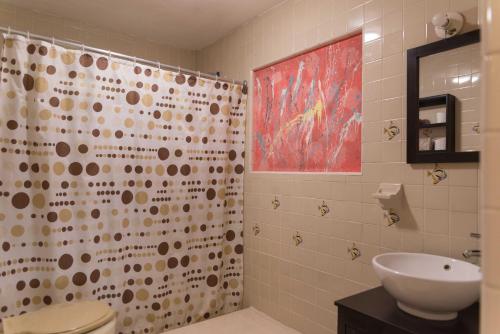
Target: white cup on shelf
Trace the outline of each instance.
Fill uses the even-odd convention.
[[[446,113],[445,111],[441,111],[436,113],[436,123],[445,123],[446,121]]]
[[[434,139],[434,150],[446,150],[446,137],[439,137]]]
[[[432,141],[430,137],[422,137],[420,138],[419,139],[419,151],[428,151],[432,150]]]

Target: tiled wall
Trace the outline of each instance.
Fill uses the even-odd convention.
[[[56,38],[72,40],[79,43],[82,42],[90,46],[138,57],[173,65],[179,65],[186,68],[195,68],[196,64],[195,51],[183,50],[142,40],[117,32],[101,29],[81,21],[69,20],[4,4],[0,0],[0,26],[5,27],[10,27],[15,30],[28,31],[35,34],[49,36],[53,36]]]
[[[484,126],[482,139],[483,157],[481,168],[482,191],[481,212],[481,218],[483,230],[483,254],[484,276],[482,294],[482,309],[481,334],[497,334],[500,330],[500,201],[500,115],[500,1],[494,0],[482,1],[481,11],[483,26],[482,37],[483,71],[485,75],[483,94],[484,99],[482,119]]]
[[[447,172],[447,179],[434,185],[430,174],[434,165],[405,165],[405,50],[436,40],[429,23],[435,13],[447,10],[459,10],[467,16],[469,30],[477,23],[477,0],[289,0],[253,20],[198,54],[198,64],[201,70],[210,71],[221,70],[226,77],[251,80],[251,70],[318,44],[360,29],[364,31],[363,139],[362,150],[363,172],[362,176],[294,174],[257,174],[247,170],[245,185],[245,303],[252,305],[306,334],[336,333],[336,310],[334,300],[379,284],[370,263],[372,257],[379,253],[398,250],[448,255],[459,258],[463,250],[478,247],[477,240],[470,238],[469,233],[478,230],[478,164],[440,164]],[[404,202],[399,210],[401,222],[390,227],[386,226],[381,210],[370,196],[381,182],[400,182],[404,184]],[[390,141],[384,130],[391,122],[401,127],[401,133]],[[363,255],[352,262],[347,251],[354,241]],[[322,217],[318,208],[325,201],[331,211]],[[304,242],[296,247],[292,237],[298,231]],[[251,115],[248,116],[247,143],[251,142]],[[281,203],[275,210],[272,203],[275,198]]]

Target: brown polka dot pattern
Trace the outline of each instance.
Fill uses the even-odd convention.
[[[246,88],[237,85],[223,84],[179,73],[174,73],[120,61],[92,53],[66,49],[47,43],[16,38],[7,40],[0,63],[0,157],[2,162],[0,184],[0,319],[56,303],[92,299],[108,302],[118,313],[118,334],[144,333],[155,334],[237,309],[241,306],[243,279],[242,215],[244,159],[244,115],[247,101]]]

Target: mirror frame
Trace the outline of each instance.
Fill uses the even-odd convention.
[[[421,100],[419,96],[419,80],[420,58],[468,45],[480,42],[480,29],[466,33],[411,49],[407,49],[407,163],[427,163],[450,162],[479,162],[479,152],[473,151],[456,152],[454,147],[448,146],[446,151],[431,151],[427,152],[419,150],[419,130],[420,128],[419,115]],[[446,125],[453,130],[446,133],[454,132],[456,125],[454,122]],[[454,142],[455,138],[451,140]]]

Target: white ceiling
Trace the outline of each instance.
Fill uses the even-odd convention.
[[[52,15],[82,21],[102,28],[120,32],[136,37],[147,39],[154,42],[192,50],[199,50],[211,44],[245,22],[279,3],[284,0],[0,0],[2,2]]]

